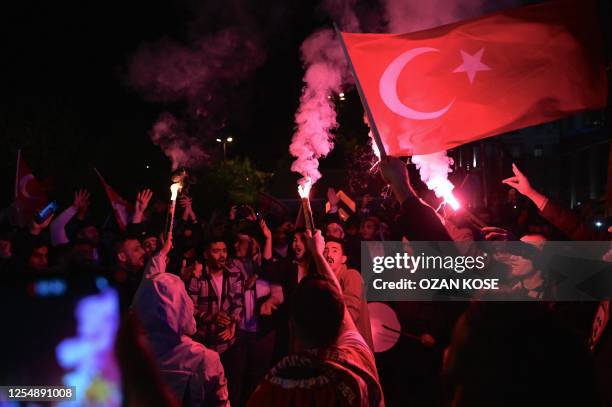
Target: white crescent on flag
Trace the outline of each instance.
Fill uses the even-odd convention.
[[[442,116],[449,110],[455,101],[456,97],[444,107],[436,111],[426,112],[415,110],[402,103],[397,93],[397,82],[401,73],[407,64],[414,58],[422,54],[432,52],[438,52],[439,50],[435,48],[425,47],[418,47],[405,52],[401,54],[389,64],[380,78],[379,87],[379,91],[381,98],[387,107],[395,113],[406,118],[416,120],[431,120]]]
[[[29,174],[20,178],[19,183],[19,190],[20,192],[25,198],[30,199],[37,200],[35,199],[40,199],[41,197],[37,195],[32,195],[28,192],[27,187],[28,183],[34,179],[34,178],[33,174]]]

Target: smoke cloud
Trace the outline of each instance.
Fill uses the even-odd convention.
[[[460,1],[452,0],[406,1],[402,0],[383,0],[388,33],[405,33],[418,31],[480,16],[484,14],[518,5],[522,2],[518,0],[464,0]]]
[[[446,151],[442,151],[424,155],[413,155],[411,160],[419,171],[420,176],[422,180],[430,190],[434,191],[435,195],[439,198],[445,198],[454,188],[453,184],[447,179],[449,173],[452,172],[451,167],[453,163],[452,158],[448,157]]]
[[[299,106],[295,116],[296,129],[289,149],[291,154],[296,158],[291,167],[292,171],[300,173],[303,177],[301,183],[308,179],[314,184],[321,176],[319,169],[319,159],[328,155],[333,150],[333,130],[338,127],[334,99],[335,95],[352,82],[344,54],[333,30],[325,29],[314,33],[305,40],[301,47],[301,54],[305,69],[304,84]],[[359,31],[359,22],[355,12],[356,0],[327,0],[322,4],[323,8],[340,26],[343,30],[352,31]]]
[[[179,121],[170,113],[164,112],[153,126],[150,135],[154,144],[159,146],[170,159],[172,163],[172,171],[181,166],[193,168],[196,168],[209,161],[210,157],[198,143],[197,139],[186,132],[184,124]]]
[[[334,94],[340,92],[346,69],[346,62],[339,46],[336,42],[335,35],[332,30],[323,30],[313,34],[304,42],[301,48],[302,57],[305,63],[304,87],[300,100],[300,105],[295,115],[296,131],[293,136],[289,151],[296,159],[292,164],[291,169],[310,179],[313,184],[321,177],[318,167],[320,158],[326,156],[333,149],[333,135],[331,131],[337,126],[335,105],[332,98]]]
[[[173,168],[180,166],[200,167],[210,162],[210,157],[205,150],[205,145],[221,134],[226,128],[229,112],[235,113],[235,108],[243,103],[238,92],[232,92],[232,88],[248,78],[265,60],[265,54],[261,45],[261,38],[253,24],[234,24],[206,34],[192,33],[189,40],[183,41],[165,39],[142,45],[130,60],[128,70],[128,83],[148,101],[165,104],[180,109],[180,114],[163,113],[150,132],[152,141],[161,148],[172,161]]]

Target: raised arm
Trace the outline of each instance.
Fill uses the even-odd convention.
[[[512,166],[512,170],[515,176],[502,180],[503,183],[512,187],[516,189],[520,193],[530,199],[536,206],[541,212],[548,202],[548,198],[533,188],[530,183],[527,177],[519,170],[517,166],[513,162]]]
[[[57,216],[50,226],[51,242],[53,246],[69,243],[69,239],[65,229],[66,226],[78,212],[86,211],[86,209],[89,205],[90,194],[86,189],[82,189],[75,192],[73,204]]]
[[[410,183],[409,175],[405,164],[398,157],[387,157],[380,162],[381,173],[385,181],[390,185],[395,197],[401,206],[400,214],[395,221],[394,232],[396,240],[400,240],[404,237],[411,241],[451,241],[452,239],[446,229],[437,213],[428,205],[415,194]]]
[[[169,234],[166,240],[160,250],[150,258],[145,267],[143,275],[146,278],[150,278],[157,274],[161,274],[166,272],[167,261],[168,255],[172,247],[172,234]]]
[[[570,210],[561,206],[550,200],[544,195],[540,193],[532,187],[527,176],[522,173],[514,163],[511,168],[515,176],[502,180],[503,183],[512,187],[532,201],[536,205],[542,216],[572,240],[598,240],[597,234],[575,214]]]
[[[264,234],[265,240],[262,252],[262,256],[264,260],[268,260],[272,259],[273,251],[273,245],[272,234],[266,223],[264,219],[260,219],[259,223],[263,236]]]
[[[181,217],[183,221],[187,222],[187,221],[191,220],[192,224],[197,222],[197,218],[194,211],[193,210],[192,202],[192,198],[187,196],[180,198],[179,204],[183,209],[182,217]]]
[[[142,222],[144,218],[144,213],[147,208],[152,197],[153,193],[150,189],[145,189],[137,194],[137,198],[132,219],[132,224],[138,224]]]
[[[315,265],[317,273],[332,282],[342,295],[343,291],[337,278],[323,254],[325,246],[325,242],[320,230],[316,230],[314,236],[308,231],[306,231],[306,240],[307,246]],[[357,330],[349,311],[346,306],[346,304],[343,299],[344,308],[343,330]]]

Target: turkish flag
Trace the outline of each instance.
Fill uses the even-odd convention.
[[[132,204],[128,202],[123,198],[107,183],[98,170],[94,168],[94,170],[98,176],[104,188],[108,198],[111,204],[116,221],[119,227],[122,231],[126,229],[127,225],[132,214],[134,209]]]
[[[36,211],[42,208],[48,202],[46,194],[42,186],[35,178],[31,170],[21,155],[21,151],[18,151],[15,187],[15,194],[14,207],[16,211],[16,223],[21,226],[25,226],[33,217]]]
[[[396,156],[433,153],[479,139],[554,120],[580,111],[605,107],[607,99],[607,84],[603,61],[601,37],[596,18],[594,1],[581,2],[563,0],[544,3],[510,10],[471,20],[408,34],[341,34],[356,74],[356,81],[360,84],[388,154]]]

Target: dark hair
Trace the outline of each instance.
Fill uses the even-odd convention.
[[[293,230],[293,234],[305,234],[306,232],[306,228],[302,226],[298,227],[297,227]]]
[[[298,227],[300,228],[296,228],[289,236],[289,240],[287,240],[291,243],[296,236],[300,235],[303,237],[299,237],[297,238],[305,242],[306,236],[306,229],[302,227]]]
[[[140,241],[139,238],[136,234],[130,233],[124,233],[120,235],[119,235],[115,241],[115,252],[118,253],[122,250],[125,243],[129,240],[135,240]]]
[[[360,225],[362,225],[366,223],[366,222],[370,222],[374,223],[376,230],[379,230],[380,228],[381,221],[379,217],[375,216],[369,216],[367,217],[361,221]]]
[[[345,252],[345,248],[343,240],[332,236],[328,236],[325,238],[325,242],[328,243],[332,242],[340,245],[342,249],[343,255]]]
[[[208,250],[212,244],[222,242],[226,244],[226,246],[229,246],[227,242],[225,237],[220,235],[211,235],[213,236],[209,236],[206,240],[204,244],[204,250]]]
[[[25,250],[26,258],[29,258],[35,250],[40,249],[38,248],[44,247],[51,248],[51,245],[47,238],[39,235],[29,241],[25,246]]]
[[[308,276],[301,280],[294,293],[293,300],[292,316],[300,335],[311,345],[318,348],[329,346],[335,343],[340,331],[344,316],[344,302],[341,294],[330,281],[322,277]]]

